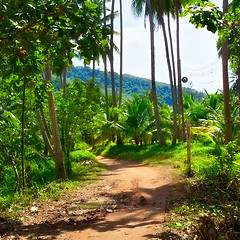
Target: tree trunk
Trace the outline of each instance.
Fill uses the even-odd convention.
[[[107,75],[107,62],[106,49],[103,54],[104,67],[104,71],[105,85],[105,94],[106,110],[106,115],[108,122],[109,120],[109,109],[108,96],[108,92]],[[104,28],[106,28],[106,0],[104,0],[103,6],[104,10],[103,8],[104,14]]]
[[[114,71],[114,59],[113,55],[114,47],[113,37],[114,25],[113,27],[114,21],[114,8],[115,0],[112,0],[111,17],[111,31],[110,52],[111,75],[112,89],[113,107],[115,108],[117,107],[116,94],[115,86]],[[117,144],[122,144],[121,136],[119,132],[117,134]],[[118,116],[116,112],[115,111],[114,117],[116,124],[118,121]]]
[[[48,103],[50,116],[52,127],[53,140],[54,148],[54,154],[55,166],[56,176],[60,179],[64,179],[67,177],[66,174],[65,167],[63,159],[62,148],[61,146],[60,135],[59,133],[57,120],[55,106],[54,102],[53,95],[52,91],[48,91]],[[47,65],[45,71],[45,81],[47,82],[51,82],[51,72],[50,67],[51,66]]]
[[[25,82],[26,80],[24,79],[23,91],[22,108],[22,114],[21,129],[22,127],[21,132],[21,157],[22,173],[22,186],[24,190],[25,188],[25,169],[24,152],[25,148],[24,144],[25,132],[25,100],[26,86],[26,82]]]
[[[160,123],[160,119],[158,109],[157,99],[155,81],[155,59],[154,40],[154,33],[153,18],[151,4],[151,0],[147,0],[147,4],[149,15],[150,27],[150,31],[151,49],[151,71],[152,89],[152,97],[154,106],[155,124],[156,124],[158,140],[160,145],[166,145],[165,140],[163,136],[161,127]]]
[[[177,99],[177,89],[176,76],[176,72],[174,56],[173,45],[171,32],[170,21],[170,17],[168,12],[168,30],[170,43],[171,55],[172,64],[173,80],[174,90],[175,96],[174,98],[175,102],[173,102],[173,106],[175,107],[176,126],[174,126],[176,129],[176,136],[173,135],[173,139],[176,138],[177,138],[178,134],[179,136],[178,130],[177,115],[178,104]],[[174,139],[173,142],[174,144]]]
[[[232,125],[230,107],[230,95],[229,90],[228,71],[228,38],[226,38],[223,43],[222,50],[222,65],[223,81],[223,85],[224,105],[224,111],[225,131],[225,143],[227,143],[231,141],[232,137]],[[226,14],[228,11],[228,0],[223,0],[223,14]],[[225,20],[223,23],[223,25],[224,27],[227,23]]]
[[[181,73],[181,68],[180,51],[180,44],[179,27],[179,12],[178,7],[179,9],[178,3],[179,2],[175,0],[176,14],[176,28],[177,46],[177,55],[178,73],[178,97],[179,115],[183,118],[181,119],[182,127],[182,131],[180,131],[180,140],[186,141],[185,140],[185,125],[184,120],[183,103],[182,90]],[[179,121],[179,125],[180,127],[180,123]]]
[[[112,90],[113,106],[115,108],[117,107],[116,100],[115,82],[114,75],[114,60],[113,53],[114,49],[113,45],[114,45],[113,39],[114,23],[114,8],[115,0],[112,0],[111,17],[111,32],[110,49],[110,58],[111,72],[111,76]]]
[[[190,176],[191,174],[191,157],[192,159],[191,154],[191,125],[189,119],[187,122],[187,127],[186,131],[187,137],[187,161],[188,165],[187,172],[187,176]]]
[[[165,26],[164,18],[162,17],[161,23],[164,39],[165,44],[166,56],[168,68],[169,76],[171,91],[172,98],[173,112],[174,117],[173,120],[174,127],[173,134],[173,139],[172,143],[175,144],[176,144],[177,130],[177,119],[176,108],[175,101],[176,103],[175,96],[175,90],[174,86],[172,70],[170,60],[170,56],[168,47],[168,43],[166,31]]]
[[[51,135],[45,118],[44,113],[42,109],[41,104],[38,110],[36,109],[35,111],[40,130],[43,137],[44,142],[48,152],[49,152],[52,158],[54,158],[54,152],[51,141]],[[33,90],[35,89],[35,87],[34,82],[30,82],[30,85]]]
[[[120,80],[119,95],[119,105],[121,105],[122,101],[122,79],[123,63],[123,22],[122,5],[122,0],[119,0],[120,8],[120,77],[119,75]]]
[[[173,45],[171,31],[170,17],[168,12],[168,31],[170,43],[171,54],[172,66],[173,78],[174,82],[175,94],[176,94],[175,99],[177,103],[177,89],[176,85],[177,87],[176,78],[176,72],[175,63],[174,56]]]
[[[44,125],[45,130],[48,137],[51,143],[51,137],[52,139],[51,134],[46,120],[45,115],[43,111],[42,107],[41,105],[39,109],[41,117],[41,118]]]
[[[47,129],[46,131],[43,121],[41,117],[40,110],[36,110],[35,112],[36,112],[37,119],[40,129],[41,132],[44,140],[45,145],[52,158],[54,158],[54,151],[49,137],[47,133]]]

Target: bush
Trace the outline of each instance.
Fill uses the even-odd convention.
[[[84,142],[79,142],[75,144],[74,147],[75,150],[86,150],[91,147],[90,146],[90,145]]]
[[[77,162],[90,161],[97,162],[97,160],[94,154],[90,152],[87,152],[83,150],[76,150],[78,151],[74,151],[70,153],[70,160],[73,162]]]

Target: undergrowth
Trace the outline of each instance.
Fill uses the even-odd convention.
[[[63,193],[74,188],[82,187],[94,180],[107,168],[98,162],[96,158],[92,153],[81,150],[77,150],[70,153],[71,163],[71,176],[66,180],[57,180],[55,173],[54,163],[52,159],[48,159],[48,161],[44,162],[38,163],[38,165],[33,162],[31,165],[31,181],[21,194],[15,190],[15,181],[13,173],[11,168],[5,170],[5,178],[1,180],[0,193],[0,217],[7,216],[11,218],[15,218],[18,216],[18,212],[22,210],[26,207],[30,205],[35,201],[44,201],[52,199],[56,199],[60,197],[62,193]]]

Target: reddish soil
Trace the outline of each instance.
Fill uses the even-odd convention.
[[[176,171],[171,166],[147,167],[137,163],[123,160],[110,159],[98,156],[98,160],[109,167],[109,170],[105,172],[101,178],[80,191],[74,191],[66,193],[62,198],[50,203],[44,203],[32,209],[29,213],[25,213],[23,218],[21,224],[17,225],[13,231],[6,233],[0,239],[31,239],[86,240],[90,239],[105,240],[125,240],[158,239],[156,234],[163,231],[163,226],[168,214],[168,201],[186,196],[186,191],[183,180]]]

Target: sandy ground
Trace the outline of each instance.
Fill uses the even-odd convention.
[[[151,167],[147,167],[131,161],[120,160],[98,157],[98,160],[109,167],[109,170],[104,173],[100,180],[89,185],[81,191],[67,193],[60,199],[50,204],[44,203],[39,206],[34,206],[31,212],[26,214],[21,223],[10,233],[3,235],[0,239],[30,239],[89,240],[93,239],[106,240],[127,240],[158,239],[156,233],[162,232],[163,224],[166,220],[168,213],[168,201],[185,197],[186,191],[182,178],[177,174],[176,170],[169,166]]]

